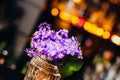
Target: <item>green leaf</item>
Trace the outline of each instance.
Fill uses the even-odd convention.
[[[63,78],[64,77],[69,76],[73,74],[73,72],[75,72],[79,70],[80,70],[81,66],[82,68],[83,62],[80,60],[76,60],[72,58],[73,59],[71,59],[64,65],[60,67],[60,72]]]

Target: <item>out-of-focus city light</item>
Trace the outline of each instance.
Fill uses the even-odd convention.
[[[84,26],[85,20],[84,18],[79,18],[79,23],[77,25],[78,28],[80,28]]]
[[[108,39],[110,36],[110,32],[106,31],[103,30],[105,29],[99,28],[98,27],[96,24],[92,24],[88,22],[85,22],[84,27],[85,30],[93,34],[98,36],[102,36],[104,39]]]
[[[2,54],[5,56],[9,55],[8,54],[8,51],[7,50],[3,50]]]
[[[97,25],[93,24],[91,24],[91,27],[90,32],[94,34],[96,34],[97,29],[98,29]]]
[[[84,29],[90,33],[91,33],[97,36],[101,37],[105,39],[108,39],[110,36],[110,32],[112,28],[111,29],[109,25],[106,25],[108,24],[101,26],[104,28],[100,28],[95,24],[93,24],[87,21],[85,21],[85,19],[80,16],[78,16],[62,11],[61,11],[59,15],[59,17],[63,20],[69,22],[67,23],[71,23],[79,28],[81,28],[83,26]]]
[[[59,16],[60,16],[61,19],[69,22],[71,19],[72,15],[66,12],[62,11],[61,11]]]
[[[16,69],[16,65],[14,64],[12,64],[10,68],[14,70]]]
[[[73,2],[78,3],[82,1],[83,0],[73,0]]]
[[[103,54],[104,58],[108,60],[111,60],[114,56],[114,55],[113,51],[107,50],[105,50]]]
[[[102,28],[98,28],[96,34],[96,35],[101,36],[103,35],[104,31]]]
[[[61,11],[59,15],[59,17],[63,20],[69,22],[67,23],[71,23],[76,26],[80,28],[83,27],[84,23],[85,23],[85,19],[83,17],[74,15],[63,11]]]
[[[5,62],[5,58],[1,57],[0,60],[0,64],[4,64]]]
[[[111,40],[112,42],[119,46],[120,46],[120,37],[116,35],[112,35]]]
[[[73,16],[71,20],[72,24],[76,25],[77,24],[78,24],[80,20],[79,19],[77,16]]]
[[[60,11],[56,8],[54,8],[51,10],[51,14],[54,16],[57,16],[59,12]]]
[[[99,72],[97,73],[102,72],[104,67],[102,63],[98,63],[96,66],[96,71]]]
[[[85,30],[90,30],[91,28],[91,24],[89,22],[85,22],[84,27]]]
[[[111,32],[105,31],[102,36],[104,39],[108,39],[110,37],[110,33]]]
[[[93,43],[92,40],[93,39],[87,39],[85,42],[85,46],[87,47],[91,47]]]

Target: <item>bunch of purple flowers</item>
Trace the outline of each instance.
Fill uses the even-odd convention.
[[[79,45],[79,42],[76,37],[73,37],[69,38],[68,35],[68,30],[65,30],[65,29],[57,31],[51,30],[51,26],[50,28],[51,25],[46,23],[46,22],[42,23],[38,26],[38,28],[39,30],[34,33],[32,37],[31,44],[31,49],[26,49],[25,52],[26,52],[33,57],[44,55],[45,56],[49,59],[58,59],[62,58],[66,55],[70,55],[74,56],[75,54],[76,52],[78,56],[78,58],[82,59],[83,58],[82,56],[81,49]]]

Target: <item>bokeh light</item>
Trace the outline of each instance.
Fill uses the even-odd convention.
[[[112,35],[111,40],[112,42],[119,46],[120,46],[120,37],[116,35]]]
[[[80,17],[79,19],[79,23],[77,25],[78,28],[80,28],[84,26],[85,20],[84,18]]]
[[[2,57],[0,59],[0,63],[2,66],[5,62],[5,59],[6,58]]]
[[[102,63],[98,63],[96,66],[96,71],[99,73],[103,71],[104,69],[103,70],[104,67]]]
[[[59,16],[60,16],[61,19],[66,21],[70,22],[72,15],[66,12],[62,11],[61,11]]]
[[[103,54],[104,58],[108,60],[112,60],[113,56],[114,58],[114,53],[113,52],[109,50],[105,50]]]
[[[2,54],[5,56],[9,55],[8,54],[8,51],[7,50],[3,50]]]
[[[92,32],[90,33],[96,34],[96,32],[98,28],[96,24],[92,24],[91,27],[90,31]]]
[[[101,36],[103,35],[104,31],[102,28],[98,28],[96,34],[96,35]]]
[[[102,36],[104,39],[108,39],[110,37],[110,33],[111,32],[105,31]]]
[[[79,23],[79,18],[77,16],[73,16],[71,20],[73,22],[71,23],[75,25]]]
[[[84,27],[85,30],[90,30],[91,28],[91,24],[89,22],[85,22]]]
[[[73,0],[73,2],[78,3],[79,3],[83,0]]]
[[[60,11],[56,8],[54,8],[51,10],[51,14],[54,16],[57,16],[59,12]]]
[[[87,47],[91,47],[93,43],[92,39],[88,38],[85,42],[85,46]]]
[[[14,70],[16,69],[16,65],[14,64],[13,64],[9,67]]]

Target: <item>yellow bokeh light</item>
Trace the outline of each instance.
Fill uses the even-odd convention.
[[[51,14],[54,16],[57,16],[59,12],[60,11],[56,8],[54,8],[51,10]]]
[[[102,36],[104,39],[108,39],[110,37],[110,33],[111,32],[105,31]]]
[[[114,43],[119,46],[120,46],[120,37],[116,35],[112,35],[111,39],[113,43]]]
[[[61,11],[59,16],[62,20],[69,21],[71,20],[72,15],[66,12],[62,11]]]
[[[79,22],[79,18],[77,16],[73,16],[71,20],[72,22],[72,24],[78,24]]]
[[[93,24],[91,24],[91,29],[89,29],[91,33],[96,34],[97,29],[98,29],[97,25]]]
[[[85,30],[89,31],[91,28],[91,23],[87,22],[85,22],[84,27]]]
[[[104,32],[105,31],[101,28],[98,28],[96,34],[98,36],[102,36]]]
[[[64,20],[64,17],[66,13],[62,11],[61,11],[59,15],[60,18]]]
[[[83,0],[73,0],[73,2],[78,3],[82,1]]]

